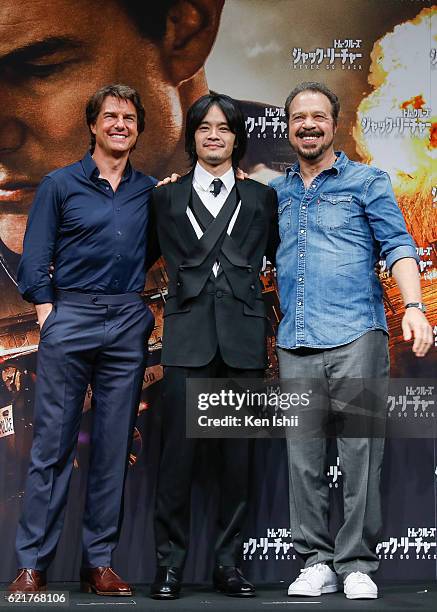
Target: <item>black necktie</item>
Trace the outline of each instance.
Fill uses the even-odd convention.
[[[218,178],[217,178],[212,181],[210,191],[216,198],[219,193],[220,193],[223,182]]]

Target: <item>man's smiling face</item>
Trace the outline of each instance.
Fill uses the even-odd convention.
[[[134,147],[138,137],[137,114],[134,104],[129,100],[119,99],[108,95],[103,101],[102,106],[96,120],[95,124],[90,127],[96,138],[95,150],[114,157],[122,156],[131,151]]]
[[[226,117],[221,109],[216,105],[212,105],[195,132],[195,142],[198,159],[206,164],[213,166],[217,166],[227,162],[231,165],[232,155],[236,137],[230,128]]]
[[[327,154],[329,155],[332,151],[336,125],[333,118],[331,103],[327,96],[319,92],[308,90],[300,93],[294,97],[289,106],[289,142],[299,157],[309,160],[319,161]]]

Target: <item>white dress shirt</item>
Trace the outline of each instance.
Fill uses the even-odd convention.
[[[193,182],[193,186],[202,202],[215,219],[230,193],[235,183],[234,171],[232,167],[224,174],[218,177],[211,174],[207,171],[197,162],[194,171]],[[186,212],[197,236],[200,239],[203,234],[202,230],[189,207],[188,206]],[[223,184],[220,193],[215,197],[211,191],[211,184],[215,178],[220,178]],[[230,235],[236,221],[241,205],[240,201],[228,225],[227,232]],[[216,277],[219,267],[219,262],[216,262],[212,269]]]

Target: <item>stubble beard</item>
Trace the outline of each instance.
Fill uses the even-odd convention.
[[[210,164],[213,165],[218,165],[226,161],[223,157],[217,154],[211,153],[205,157],[205,161]]]
[[[314,149],[309,149],[301,148],[297,142],[297,145],[292,147],[299,156],[307,160],[314,160],[319,158],[332,146],[334,139],[333,137],[329,142],[320,144],[319,146]]]

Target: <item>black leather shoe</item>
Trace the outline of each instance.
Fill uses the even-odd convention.
[[[154,582],[150,588],[150,597],[156,599],[167,599],[167,600],[179,598],[181,588],[182,572],[181,568],[162,566],[158,566]]]
[[[229,596],[240,597],[251,597],[255,596],[255,587],[248,581],[244,577],[240,569],[233,566],[216,566],[213,575],[213,582],[215,589]]]

